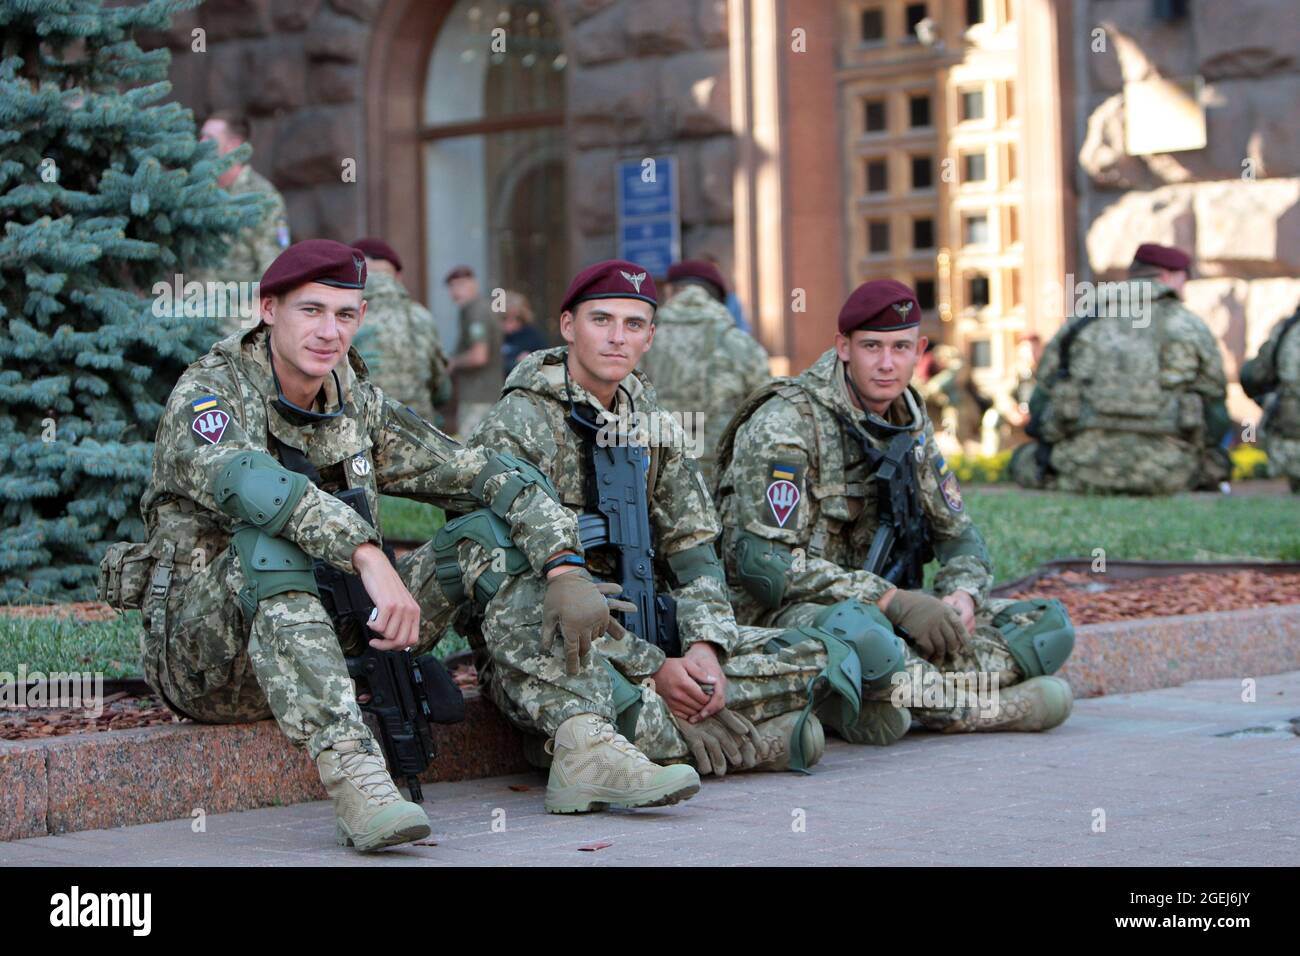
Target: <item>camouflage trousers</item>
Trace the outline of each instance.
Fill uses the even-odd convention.
[[[305,746],[312,758],[341,740],[363,740],[374,753],[378,746],[362,718],[343,655],[361,653],[360,637],[339,637],[318,596],[295,590],[261,600],[251,620],[245,614],[237,594],[246,583],[232,546],[201,570],[176,575],[165,601],[146,599],[144,610],[143,665],[146,682],[179,714],[204,723],[243,723],[274,717],[285,734],[298,746]],[[398,572],[421,607],[420,638],[414,654],[429,650],[455,613],[436,581],[431,545],[427,544],[397,561]]]
[[[1057,474],[1056,487],[1062,491],[1120,494],[1167,495],[1201,486],[1208,455],[1197,446],[1169,435],[1143,435],[1127,432],[1106,432],[1094,430],[1082,432],[1054,445],[1050,461]]]
[[[560,639],[548,653],[542,649],[542,610],[546,582],[536,575],[526,574],[507,579],[484,609],[481,636],[474,639],[479,663],[479,676],[483,691],[519,729],[550,738],[566,719],[590,712],[617,723],[614,701],[614,679],[603,662],[607,661],[640,690],[641,706],[629,738],[650,759],[658,763],[689,760],[689,749],[674,724],[667,703],[656,693],[646,659],[657,660],[644,641],[631,635],[618,641],[607,635],[593,643],[593,652],[576,676],[566,675]],[[781,631],[768,628],[740,627],[740,644],[723,660],[728,707],[757,723],[806,706],[809,682],[826,666],[826,653],[817,641],[805,641],[770,655],[762,648]]]
[[[1268,457],[1269,471],[1275,477],[1283,477],[1288,478],[1292,492],[1300,491],[1300,439],[1283,437],[1265,432],[1261,435],[1263,447]]]
[[[987,725],[1000,714],[997,693],[1023,680],[1024,676],[1009,649],[1005,637],[992,623],[994,616],[1014,602],[994,599],[977,611],[975,632],[957,655],[938,666],[922,658],[908,644],[904,674],[895,675],[890,686],[864,692],[864,700],[893,701],[896,705],[908,707],[914,719],[927,729],[952,733],[972,731]],[[773,623],[788,628],[811,624],[824,605],[802,603],[789,606],[776,615]],[[1014,615],[1013,624],[1032,624],[1040,614]]]

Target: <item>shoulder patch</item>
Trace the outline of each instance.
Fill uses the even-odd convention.
[[[948,507],[953,513],[961,513],[965,508],[956,474],[949,472],[945,475],[941,474],[939,488]]]
[[[776,527],[784,528],[796,512],[802,498],[800,468],[789,464],[773,463],[770,469],[769,481],[765,493],[772,519]]]
[[[230,415],[218,406],[218,401],[215,396],[209,395],[195,399],[192,403],[192,410],[195,416],[191,426],[194,433],[208,443],[215,444],[220,441],[230,421]]]

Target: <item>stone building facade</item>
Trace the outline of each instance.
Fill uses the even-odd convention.
[[[581,265],[616,253],[615,161],[671,153],[679,161],[682,252],[717,256],[779,371],[803,369],[827,346],[844,294],[879,268],[933,284],[931,326],[942,339],[983,347],[985,386],[1005,373],[1018,332],[1050,334],[1061,324],[1060,293],[1066,280],[1108,279],[1121,274],[1139,241],[1167,242],[1195,252],[1198,270],[1186,297],[1220,335],[1231,375],[1300,297],[1300,27],[1288,0],[751,0],[208,0],[157,41],[172,47],[176,97],[200,115],[225,108],[250,117],[257,167],[285,193],[294,237],[382,235],[407,259],[406,284],[432,306],[449,335],[454,312],[441,284],[442,272],[463,260],[479,269],[489,286],[521,287],[550,319],[564,282]],[[1125,87],[1156,77],[1189,84],[1206,120],[1204,148],[1131,156],[1125,141]],[[863,97],[896,100],[902,110],[923,90],[931,91],[932,124],[918,132],[900,120],[898,140],[863,135]],[[894,243],[885,259],[870,255],[870,220],[892,222]],[[989,123],[968,122],[968,93],[983,89]],[[905,185],[928,154],[933,185],[919,192]],[[933,218],[932,249],[918,248],[917,217]],[[970,276],[986,271],[988,305],[975,302]],[[993,210],[979,230],[969,222],[981,204]],[[1234,392],[1234,411],[1252,417],[1257,410]],[[883,159],[889,188],[871,188]],[[940,176],[947,160],[959,171],[954,182]]]

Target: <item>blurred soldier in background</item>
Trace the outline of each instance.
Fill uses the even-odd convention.
[[[371,378],[388,396],[409,407],[426,420],[438,424],[436,408],[450,400],[451,382],[435,321],[430,311],[411,297],[398,278],[403,265],[396,252],[380,238],[362,238],[351,243],[367,257],[368,277],[364,295],[368,305],[368,326],[374,331],[372,340],[358,347],[370,368]]]
[[[1223,443],[1233,430],[1226,406],[1226,381],[1218,343],[1206,324],[1183,306],[1180,297],[1190,269],[1190,258],[1180,250],[1146,243],[1137,249],[1128,280],[1098,292],[1095,310],[1070,320],[1047,345],[1039,366],[1028,431],[1036,442],[1017,449],[1011,465],[1014,479],[1025,486],[1103,493],[1168,494],[1181,490],[1219,487],[1226,491],[1232,467]]]
[[[1242,386],[1248,396],[1255,400],[1264,410],[1260,436],[1268,459],[1272,475],[1287,478],[1292,492],[1300,492],[1300,328],[1300,306],[1292,316],[1279,322],[1273,329],[1269,338],[1257,355],[1243,366],[1240,377]]]
[[[663,410],[682,415],[683,427],[696,442],[700,455],[697,462],[706,479],[711,481],[717,444],[732,414],[750,392],[770,380],[768,357],[761,344],[737,327],[723,303],[724,281],[714,265],[702,260],[689,260],[672,265],[668,271],[668,299],[655,315],[659,345],[644,356],[638,366],[649,378]]]
[[[262,195],[269,201],[270,209],[260,222],[235,236],[224,259],[191,277],[199,282],[256,282],[281,252],[291,244],[284,199],[270,182],[254,170],[249,163],[233,165],[217,181],[232,196],[253,193]],[[218,112],[209,117],[201,127],[201,139],[215,141],[219,155],[225,155],[249,141],[249,127],[246,120],[232,113]],[[220,336],[227,335],[244,325],[250,326],[257,324],[257,316],[224,315],[218,318]]]

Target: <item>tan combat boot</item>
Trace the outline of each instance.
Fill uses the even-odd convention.
[[[793,736],[796,725],[801,715],[800,711],[793,711],[755,725],[756,729],[769,745],[769,758],[753,768],[759,771],[781,772],[789,769]],[[825,736],[822,724],[815,714],[809,714],[802,728],[801,737],[805,768],[811,768],[821,759],[825,751]]]
[[[1039,732],[1058,726],[1068,718],[1072,709],[1072,689],[1066,681],[1054,676],[1039,676],[999,691],[997,712],[987,718],[981,715],[970,729],[977,731],[1008,731]]]
[[[354,846],[358,851],[367,852],[429,836],[431,832],[427,815],[419,805],[402,799],[388,772],[381,754],[367,752],[360,740],[347,740],[321,752],[315,762],[326,790],[333,802],[337,820],[337,839],[340,846]]]
[[[605,718],[592,714],[580,714],[563,722],[548,746],[553,758],[544,801],[545,810],[552,813],[578,813],[604,809],[608,806],[627,808],[665,806],[687,799],[699,791],[700,779],[695,769],[685,764],[662,766],[653,763],[614,728]]]

